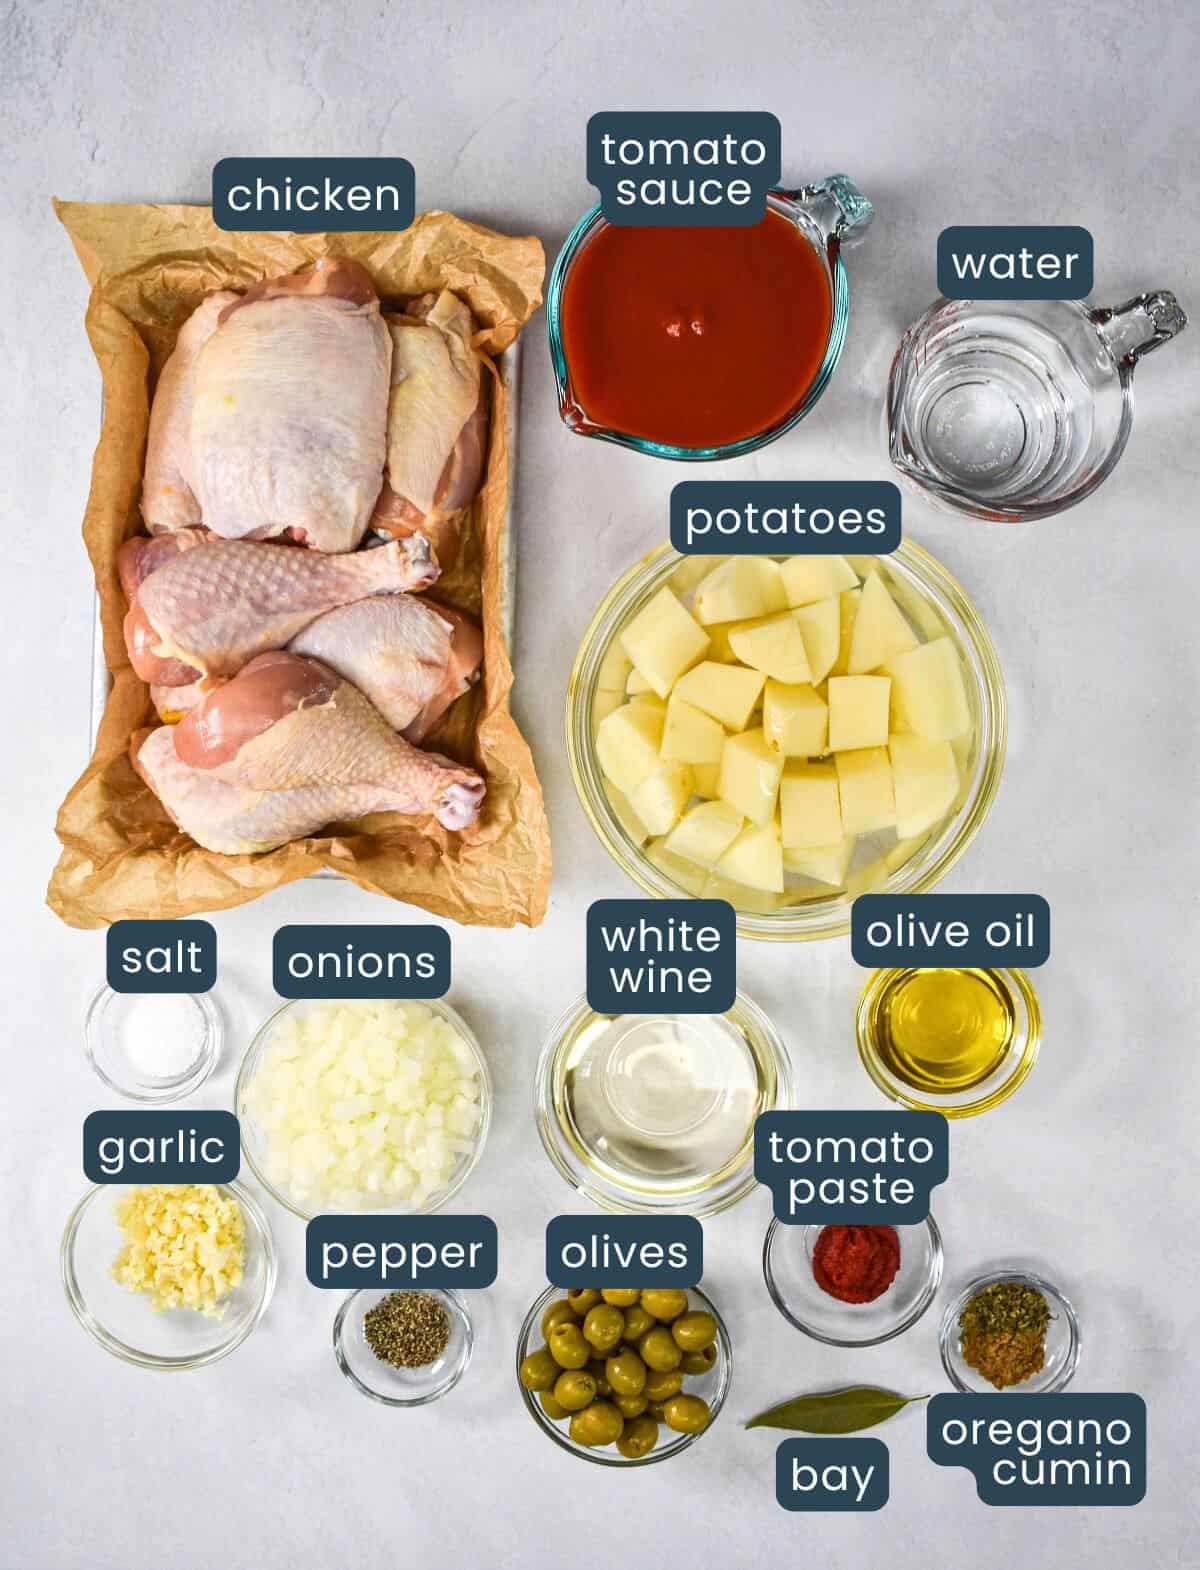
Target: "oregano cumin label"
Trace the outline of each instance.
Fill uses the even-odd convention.
[[[848,1434],[872,1427],[887,1420],[911,1403],[927,1400],[927,1395],[909,1397],[879,1387],[856,1386],[795,1397],[766,1410],[747,1422],[745,1428],[770,1427],[823,1435]]]

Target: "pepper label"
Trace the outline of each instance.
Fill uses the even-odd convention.
[[[858,1112],[775,1111],[762,1114],[755,1122],[755,1177],[771,1189],[776,1218],[785,1224],[836,1225],[849,1224],[912,1225],[929,1216],[931,1190],[946,1180],[949,1169],[948,1123],[943,1114],[934,1111]]]
[[[306,1273],[311,1284],[322,1289],[400,1288],[480,1289],[493,1285],[498,1271],[498,1234],[494,1221],[483,1215],[429,1216],[357,1216],[340,1214],[319,1216],[309,1221],[306,1231]]]
[[[873,1438],[823,1437],[785,1440],[776,1450],[776,1496],[781,1508],[795,1512],[878,1511],[888,1502],[890,1491],[890,1455],[883,1441]]]

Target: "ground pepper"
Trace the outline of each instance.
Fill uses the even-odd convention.
[[[364,1315],[363,1328],[368,1345],[377,1358],[396,1368],[420,1368],[436,1361],[448,1345],[450,1328],[446,1310],[437,1299],[425,1293],[392,1292]]]
[[[968,1301],[958,1319],[962,1358],[999,1391],[1022,1383],[1044,1368],[1045,1361],[1045,1337],[1051,1314],[1044,1295],[1035,1288],[1018,1281],[1001,1281],[981,1290]]]
[[[814,1279],[823,1291],[843,1302],[859,1304],[873,1301],[889,1289],[898,1271],[900,1263],[900,1242],[895,1228],[884,1225],[833,1225],[822,1228],[813,1250],[812,1267]]]

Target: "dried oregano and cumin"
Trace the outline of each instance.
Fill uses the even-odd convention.
[[[1041,1370],[1045,1363],[1045,1338],[1050,1319],[1050,1309],[1041,1291],[1018,1281],[1000,1281],[982,1289],[971,1298],[960,1313],[958,1324],[963,1359],[999,1391],[1023,1383]]]

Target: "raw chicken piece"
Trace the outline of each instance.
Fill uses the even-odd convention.
[[[149,422],[141,501],[141,513],[151,534],[190,528],[201,523],[201,510],[192,485],[191,422],[197,358],[205,342],[215,332],[221,312],[239,298],[229,290],[208,294],[180,329],[175,348],[163,368],[157,384]]]
[[[120,546],[117,555],[118,574],[127,602],[132,605],[143,582],[154,572],[184,551],[214,538],[208,531],[200,528],[182,528],[175,532],[152,537],[134,535]]]
[[[159,717],[166,724],[174,724],[199,703],[209,690],[213,690],[214,680],[210,678],[202,678],[186,684],[173,686],[155,683],[150,685],[150,696]]]
[[[323,552],[347,552],[359,545],[381,489],[385,458],[391,343],[369,275],[357,262],[325,258],[296,274],[259,283],[223,309],[217,329],[201,348],[196,364],[190,436],[192,485],[206,526],[223,537],[260,539],[284,535]]]
[[[471,346],[472,324],[469,308],[448,290],[413,302],[405,314],[386,317],[393,348],[388,416],[387,471],[371,523],[381,533],[400,538],[419,529],[429,534],[442,570],[450,568],[457,552],[462,514],[479,490],[487,444],[488,386],[481,360]]]
[[[217,540],[183,552],[143,581],[125,621],[126,642],[133,668],[144,682],[179,686],[200,676],[234,675],[254,654],[283,647],[319,614],[357,599],[426,587],[438,576],[426,539],[419,535],[372,550],[339,556],[327,556],[279,544]],[[180,676],[180,664],[191,672]]]
[[[484,646],[479,628],[461,613],[427,599],[400,595],[359,601],[333,610],[311,622],[288,646],[291,653],[317,658],[356,686],[372,702],[390,725],[413,743],[419,743],[452,704],[476,680]]]

